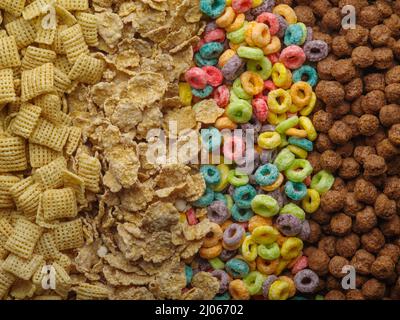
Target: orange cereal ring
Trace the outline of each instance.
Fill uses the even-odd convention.
[[[235,279],[229,283],[229,292],[231,296],[234,300],[249,300],[250,298],[250,294],[243,280],[239,279]]]
[[[204,248],[208,248],[216,246],[220,241],[222,239],[223,233],[222,229],[221,228],[218,224],[211,222],[211,228],[210,232],[206,235],[203,242],[203,246]]]
[[[226,7],[223,14],[215,21],[218,26],[222,28],[226,28],[227,27],[233,23],[236,17],[235,11],[234,11],[232,7]]]
[[[293,297],[296,293],[296,289],[295,284],[292,278],[291,278],[287,276],[280,276],[279,279],[288,283],[289,285],[289,297]]]
[[[248,229],[251,233],[256,227],[267,225],[268,226],[272,226],[272,218],[269,218],[263,217],[259,215],[253,215],[255,216],[251,217],[248,223]]]
[[[282,247],[282,245],[288,238],[284,236],[281,234],[279,234],[277,239],[276,241],[280,247],[281,245]]]
[[[232,32],[237,30],[241,28],[243,25],[245,21],[245,16],[242,12],[235,17],[235,18],[232,24],[225,28],[227,32]]]
[[[235,51],[231,49],[227,49],[227,50],[223,52],[219,58],[218,62],[218,66],[223,67],[229,59],[233,57],[236,54]]]
[[[270,55],[279,52],[281,48],[281,43],[280,39],[276,36],[273,36],[268,44],[264,47],[262,49],[265,55]]]
[[[212,247],[206,248],[204,247],[200,248],[199,253],[200,256],[205,259],[212,259],[217,257],[221,254],[222,250],[223,249],[221,244],[219,242],[218,244]]]
[[[270,261],[262,259],[261,257],[257,257],[256,262],[257,270],[264,274],[269,275],[274,274],[278,267],[279,263],[279,259],[274,260]]]
[[[214,126],[219,130],[226,129],[230,129],[232,130],[237,128],[237,124],[232,121],[226,116],[221,116],[223,117],[218,118],[215,123]]]
[[[250,71],[245,71],[247,72],[242,73],[240,77],[241,83],[243,88],[246,92],[247,93],[251,95],[256,95],[262,92],[264,87],[264,82],[260,75],[254,72]]]
[[[253,26],[252,31],[252,40],[255,45],[256,46],[262,48],[268,45],[271,41],[271,37],[269,29],[267,25],[263,23],[257,23]]]
[[[226,220],[225,222],[221,224],[221,228],[224,232],[225,230],[225,229],[229,227],[233,222],[232,220]],[[222,161],[221,163],[223,163]]]

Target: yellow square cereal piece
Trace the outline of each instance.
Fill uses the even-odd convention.
[[[7,37],[8,36],[7,31],[2,29],[1,31],[0,29],[0,38]]]
[[[22,12],[22,15],[25,20],[30,20],[37,17],[43,15],[42,8],[47,5],[48,2],[51,2],[48,0],[35,0],[24,8]]]
[[[64,218],[71,218],[76,217],[77,213],[77,204],[75,194],[72,188],[64,188],[62,189],[53,189],[47,190],[43,193],[42,200],[43,218],[48,222]]]
[[[38,144],[30,143],[29,144],[29,158],[30,164],[32,168],[39,168],[49,163],[57,158],[61,155],[61,153],[44,146]]]
[[[58,0],[57,3],[61,6],[68,10],[75,11],[84,11],[88,9],[89,8],[89,4],[88,0]]]
[[[108,289],[103,285],[95,285],[87,283],[80,283],[78,287],[74,288],[74,290],[77,294],[76,300],[103,300],[107,299],[110,293]]]
[[[80,177],[82,177],[85,183],[85,188],[90,191],[95,192],[99,192],[100,188],[99,186],[101,166],[100,161],[96,158],[83,153],[78,156],[78,168],[77,172]]]
[[[76,15],[77,20],[81,27],[86,43],[90,46],[97,46],[98,44],[97,20],[95,15],[89,13],[83,12],[77,12]]]
[[[50,93],[55,91],[54,82],[54,67],[52,63],[47,63],[31,70],[27,70],[22,72],[21,86],[21,98],[23,102],[25,102],[45,93]]]
[[[85,55],[81,55],[76,61],[71,70],[69,74],[70,79],[79,81],[86,84],[94,84],[100,81],[103,74],[104,68],[104,63],[102,60],[94,58],[90,56]]]
[[[61,115],[61,100],[59,96],[55,94],[46,94],[38,97],[34,99],[34,104],[40,107],[41,107],[42,111],[41,115],[42,117],[56,125],[58,125],[62,123]]]
[[[16,20],[7,24],[6,25],[5,27],[7,31],[10,36],[14,36],[17,44],[17,47],[20,49],[25,47],[29,45],[35,41],[36,33],[35,29],[31,24],[29,21],[22,19],[24,18],[20,18]]]
[[[0,69],[16,67],[20,66],[21,62],[20,57],[18,52],[18,48],[14,36],[9,36],[11,37],[1,37],[0,40]]]
[[[56,159],[48,164],[36,170],[33,176],[34,181],[38,182],[44,190],[62,187],[63,183],[63,176],[62,172],[66,167],[66,159],[61,156]]]
[[[9,251],[18,256],[25,259],[29,259],[32,255],[37,242],[42,234],[42,228],[31,222],[25,219],[19,218],[16,223],[13,232],[6,242],[4,247]]]
[[[29,280],[40,266],[41,266],[44,261],[42,256],[38,255],[33,255],[31,259],[24,259],[14,254],[10,254],[4,261],[2,266],[3,270],[4,270],[24,280]]]
[[[58,93],[61,95],[68,90],[71,86],[71,81],[67,74],[64,73],[64,72],[57,68],[54,68],[54,85]]]
[[[21,180],[18,177],[10,175],[0,175],[0,207],[1,209],[6,208],[13,208],[14,206],[14,202],[10,192],[10,188]],[[0,243],[4,242],[3,241],[1,237],[1,226],[0,228]]]
[[[84,242],[82,222],[79,218],[68,222],[60,223],[54,230],[57,248],[61,251],[71,249],[78,248],[83,246]]]
[[[81,27],[78,23],[73,26],[68,28],[61,32],[61,37],[66,55],[68,59],[72,64],[78,59],[80,55],[84,54],[89,55],[89,50],[84,38]]]
[[[0,299],[2,299],[13,284],[16,279],[16,277],[12,274],[6,271],[0,266]]]
[[[1,245],[4,245],[7,241],[14,231],[14,229],[10,222],[5,218],[0,218],[0,237]]]
[[[11,126],[11,130],[14,134],[28,139],[32,132],[34,128],[37,124],[41,113],[41,108],[32,104],[24,103],[21,107],[17,115],[13,120]]]
[[[21,180],[13,185],[10,189],[10,193],[13,198],[16,203],[18,199],[25,190],[25,189],[34,184],[34,181],[32,177],[31,176]]]
[[[13,73],[12,69],[2,69],[4,70],[0,70],[0,105],[5,104],[16,101],[16,94],[15,90],[13,77]]]
[[[44,29],[40,23],[37,28],[37,32],[35,40],[36,43],[50,45],[54,42],[55,37],[56,33],[56,29]]]
[[[67,155],[72,155],[72,154],[76,149],[77,148],[81,138],[81,132],[82,130],[78,127],[72,126],[74,127],[70,127],[70,130],[67,142],[65,147],[65,151]]]
[[[26,188],[17,199],[16,202],[17,208],[18,210],[23,212],[26,217],[31,217],[36,215],[39,204],[39,198],[42,192],[42,189],[39,183],[34,183]]]
[[[86,204],[87,202],[86,198],[85,197],[85,189],[84,182],[83,178],[82,178],[75,174],[67,170],[63,170],[63,183],[65,188],[72,188],[75,192],[76,198],[79,204]]]
[[[34,253],[41,255],[46,259],[56,259],[59,254],[59,252],[56,246],[54,234],[53,232],[46,232],[41,235],[41,236],[35,248]]]
[[[37,125],[33,131],[29,139],[30,142],[42,145],[52,149],[56,151],[62,151],[63,148],[68,138],[69,131],[68,127],[64,126],[55,126],[50,122],[44,119],[40,118]]]
[[[77,23],[77,21],[74,15],[65,8],[64,7],[59,5],[60,4],[56,4],[55,8],[56,10],[57,16],[60,20],[62,22],[59,22],[68,26],[72,26]]]
[[[22,171],[28,168],[25,148],[25,142],[23,138],[17,137],[0,137],[0,172],[7,172]]]
[[[22,71],[33,69],[47,63],[51,63],[55,60],[57,55],[54,51],[36,47],[32,46],[30,46],[26,49],[25,53],[24,58],[23,56],[21,67]]]
[[[24,8],[26,0],[0,0],[0,9],[4,9],[7,12],[15,16],[20,16]]]

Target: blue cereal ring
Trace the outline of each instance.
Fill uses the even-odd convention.
[[[279,173],[278,167],[273,164],[268,163],[268,164],[263,165],[258,168],[255,173],[255,179],[258,184],[262,186],[274,184],[273,183],[278,179]]]
[[[230,292],[226,292],[220,295],[216,295],[213,299],[214,300],[230,300],[231,298],[230,294],[228,293]]]
[[[200,172],[202,175],[207,185],[214,185],[219,183],[221,179],[220,171],[214,166],[212,165],[204,165],[200,167]]]
[[[296,201],[301,200],[306,196],[307,192],[307,187],[304,183],[298,182],[287,181],[284,188],[285,190],[286,195],[291,199]]]
[[[224,10],[226,5],[226,1],[224,0],[200,0],[200,11],[202,12],[206,15],[214,19],[218,17],[222,14]]]
[[[310,152],[313,150],[313,143],[309,140],[304,138],[290,137],[288,140],[289,144],[294,145],[300,148]]]
[[[222,136],[219,130],[213,127],[208,127],[210,128],[201,129],[200,133],[201,135],[203,146],[204,144],[208,151],[213,151],[220,147],[222,143]]]
[[[226,262],[225,267],[225,269],[229,275],[230,275],[234,278],[243,278],[248,275],[250,271],[250,267],[249,266],[244,260],[236,258],[233,258]]]
[[[205,98],[209,96],[212,92],[213,91],[213,87],[209,85],[208,84],[205,88],[201,89],[197,89],[191,88],[191,91],[193,95],[199,98]]]
[[[185,271],[186,281],[186,285],[189,285],[191,283],[193,275],[193,270],[189,265],[185,265]]]
[[[200,52],[197,52],[194,56],[194,60],[196,65],[201,68],[201,67],[206,66],[213,66],[217,65],[218,61],[218,59],[216,58],[211,59],[207,59],[203,58],[200,54]]]
[[[290,24],[285,31],[284,42],[286,46],[295,45],[302,45],[302,40],[303,42],[305,38],[304,35],[304,31],[302,27],[298,24]]]
[[[318,80],[318,78],[317,71],[312,67],[308,65],[305,65],[297,69],[293,72],[293,82],[306,81],[309,85],[313,87],[317,84]],[[306,79],[308,80],[303,80],[304,77],[308,78]]]
[[[251,202],[253,198],[257,195],[257,193],[256,189],[249,184],[235,188],[234,192],[233,193],[233,198],[235,203],[238,208],[242,209],[246,209],[251,208]]]
[[[223,44],[222,44],[218,42],[207,42],[209,43],[205,43],[200,49],[199,52],[202,58],[210,60],[210,59],[214,59],[219,57],[222,52],[223,52],[224,48]]]
[[[236,204],[234,204],[231,209],[231,215],[232,219],[238,222],[245,222],[249,221],[252,216],[254,215],[251,209],[243,209],[239,208]]]
[[[197,200],[193,202],[193,205],[197,207],[206,207],[210,205],[213,202],[214,198],[214,192],[211,188],[207,187],[206,186],[205,192],[202,197],[201,197]]]
[[[214,192],[214,201],[221,201],[225,203],[225,205],[228,205],[228,203],[227,199],[223,193],[219,192]]]

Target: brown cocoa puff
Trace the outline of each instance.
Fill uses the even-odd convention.
[[[345,93],[343,86],[338,82],[336,81],[329,81],[321,80],[316,87],[316,93],[317,95],[325,104],[330,105],[337,105],[341,103],[344,99]]]
[[[392,50],[395,57],[399,60],[400,58],[400,40],[395,41],[393,38],[394,41],[390,41],[389,39],[389,45]]]
[[[395,267],[395,265],[391,258],[386,256],[381,256],[376,258],[376,259],[371,266],[371,274],[376,278],[380,280],[383,280],[388,278],[393,274]]]
[[[395,156],[400,153],[400,149],[391,143],[389,139],[385,139],[383,140],[377,144],[376,148],[377,154],[381,156],[385,159],[389,159]]]
[[[354,300],[352,301],[361,300],[365,300],[364,296],[363,296],[361,291],[357,289],[352,289],[354,290],[348,290],[346,293],[346,300]]]
[[[321,197],[321,209],[328,213],[338,212],[342,209],[344,205],[345,195],[341,192],[333,190],[329,190],[328,192],[324,193]]]
[[[328,57],[321,61],[317,63],[317,67],[318,75],[321,80],[332,80],[333,78],[331,72],[334,62],[335,60],[336,62],[336,57],[332,55],[329,55]]]
[[[345,294],[338,290],[331,290],[324,296],[324,300],[345,300],[346,298]]]
[[[337,36],[333,38],[332,43],[332,52],[338,57],[347,57],[351,55],[352,55],[353,48],[349,45],[344,36]]]
[[[346,274],[344,273],[342,273],[342,268],[347,265],[349,265],[349,261],[345,258],[340,256],[334,256],[330,261],[328,266],[330,274],[331,274],[335,277],[340,279],[341,278]]]
[[[380,12],[376,6],[371,5],[363,8],[360,10],[358,21],[360,25],[368,29],[370,29],[379,24],[381,17]]]
[[[380,24],[373,27],[370,32],[369,37],[371,44],[375,47],[379,47],[387,45],[388,42],[391,37],[391,32],[389,28],[385,25],[384,24]]]
[[[350,128],[352,131],[352,136],[353,138],[358,136],[360,133],[358,129],[358,124],[359,118],[356,116],[351,114],[347,114],[341,118],[341,121],[345,122]]]
[[[324,15],[321,22],[321,25],[324,29],[334,31],[338,30],[341,28],[341,24],[342,18],[340,9],[335,7],[328,10]]]
[[[305,256],[310,257],[311,254],[316,250],[317,250],[317,248],[312,246],[308,246],[304,248],[303,252]]]
[[[328,135],[331,141],[336,144],[343,144],[349,141],[352,137],[352,131],[351,129],[345,122],[341,121],[335,121],[331,128],[328,131]]]
[[[371,146],[356,146],[354,150],[354,158],[358,163],[363,164],[367,156],[371,154],[376,154],[375,148],[374,148]]]
[[[364,140],[366,146],[374,147],[380,142],[386,138],[386,134],[383,128],[381,127],[379,127],[379,128],[375,134],[371,136],[366,136]]]
[[[325,150],[321,155],[320,159],[320,163],[322,168],[329,171],[333,173],[334,172],[339,168],[342,162],[340,155],[338,155],[335,151],[331,150]]]
[[[356,213],[364,209],[365,205],[358,201],[357,201],[353,192],[348,192],[346,195],[344,207],[343,209],[344,213],[351,217],[355,217]]]
[[[376,5],[380,13],[382,18],[386,18],[390,16],[393,12],[392,8],[390,3],[389,3],[385,0],[377,0],[376,3]]]
[[[389,103],[395,103],[400,104],[400,83],[393,83],[386,86],[385,90],[385,94],[386,98]]]
[[[359,180],[358,178],[354,187],[354,194],[357,200],[358,201],[363,202],[367,204],[372,205],[374,204],[376,199],[378,196],[378,191],[374,185],[370,182],[364,179],[360,178]]]
[[[375,260],[375,256],[369,252],[363,249],[361,249],[356,251],[350,263],[353,265],[356,270],[357,273],[363,275],[369,275],[371,270],[372,265]]]
[[[326,133],[332,127],[333,123],[333,119],[331,114],[326,112],[323,110],[318,110],[313,116],[313,123],[315,128],[318,132],[322,132]]]
[[[377,155],[371,154],[366,157],[364,163],[364,174],[367,176],[377,176],[381,175],[387,171],[387,167],[385,161],[386,160],[382,157]]]
[[[386,256],[390,258],[393,262],[395,264],[399,261],[400,255],[400,249],[397,245],[389,243],[387,243],[379,252],[378,256]]]
[[[345,6],[349,5],[353,6],[356,10],[356,13],[359,13],[364,6],[365,8],[369,4],[367,0],[340,0],[338,4],[339,8],[343,8]]]
[[[321,229],[320,225],[315,222],[311,220],[309,221],[310,229],[310,234],[307,240],[308,243],[316,243],[319,241],[322,231],[321,233]]]
[[[320,171],[321,170],[320,161],[320,153],[316,151],[311,151],[313,152],[310,152],[307,158],[307,159],[310,163],[313,169],[313,172],[316,173]]]
[[[361,134],[365,136],[370,136],[376,133],[379,127],[379,119],[375,116],[370,114],[366,114],[361,116],[358,120],[357,126],[360,133]]]
[[[352,225],[352,221],[351,217],[348,216],[343,213],[340,213],[333,216],[330,222],[330,228],[333,234],[337,235],[338,236],[343,236],[347,234],[351,231]]]
[[[363,284],[361,291],[364,297],[369,300],[379,300],[383,298],[385,293],[386,288],[385,284],[381,282],[376,279],[372,278]]]
[[[329,257],[333,257],[336,253],[335,248],[336,242],[336,238],[332,236],[324,236],[326,237],[322,237],[320,241],[318,243],[318,248],[324,251]]]
[[[400,218],[398,215],[394,215],[391,219],[381,222],[379,226],[384,236],[389,237],[395,237],[400,236]]]
[[[327,290],[340,290],[342,289],[341,284],[341,282],[336,278],[331,275],[328,275],[326,278],[326,286],[325,286]]]
[[[379,252],[379,250],[383,247],[385,243],[385,239],[383,233],[377,228],[373,228],[370,232],[366,233],[361,236],[361,243],[364,249],[371,253],[375,254]]]
[[[307,26],[311,27],[315,25],[315,18],[314,14],[312,10],[309,6],[300,5],[295,7],[294,10],[296,14],[298,22],[302,22],[303,23]]]
[[[362,101],[364,97],[365,96],[360,96],[360,97],[353,101],[351,105],[351,111],[353,115],[360,116],[363,114],[364,114],[364,112],[362,108]]]
[[[328,255],[322,250],[321,249],[317,249],[312,251],[310,255],[308,257],[308,267],[319,275],[322,276],[328,273],[328,268],[330,259]]]
[[[400,66],[395,66],[386,72],[385,77],[385,81],[387,85],[395,83],[400,83]]]
[[[375,58],[372,49],[366,46],[358,46],[352,51],[351,56],[353,64],[358,67],[362,68],[366,68],[371,66],[374,64]]]
[[[381,47],[383,48],[375,48],[373,51],[373,55],[375,59],[373,66],[376,68],[381,70],[389,68],[393,65],[393,61],[394,55],[393,57],[393,52],[390,48],[386,47]]]
[[[332,186],[331,189],[337,191],[341,192],[345,194],[347,193],[347,189],[344,180],[339,177],[336,177]]]
[[[309,4],[315,14],[320,17],[324,16],[325,14],[332,6],[328,0],[317,0],[315,1],[314,1]]]
[[[328,46],[329,51],[331,50],[332,40],[332,36],[326,33],[317,31],[314,31],[313,35],[313,39],[316,40],[320,40],[326,42]]]
[[[400,166],[398,165],[400,162],[400,155],[398,155],[391,158],[392,159],[387,159],[386,161],[388,169],[387,172],[388,175],[400,175]]]
[[[374,209],[376,214],[379,218],[387,220],[392,218],[396,213],[396,203],[395,201],[388,198],[386,194],[382,193],[377,197],[377,198],[374,205]]]
[[[376,187],[380,189],[383,188],[385,182],[387,178],[387,177],[386,173],[383,173],[383,174],[375,176],[367,175],[364,174],[364,178],[368,181],[375,185]]]
[[[397,146],[399,146],[400,144],[400,124],[395,124],[393,125],[392,125],[388,132],[388,137],[391,143]]]
[[[337,105],[327,105],[325,109],[326,111],[327,112],[331,114],[334,120],[338,120],[350,112],[351,108],[351,106],[348,102],[344,101],[343,102]]]
[[[315,146],[317,151],[322,153],[323,152],[326,150],[333,149],[334,147],[334,145],[327,134],[323,133],[320,133],[317,138],[315,142]]]
[[[345,144],[341,145],[336,148],[336,152],[343,158],[345,158],[349,157],[353,154],[354,148],[354,143],[351,141],[350,141]]]
[[[360,166],[358,162],[353,158],[344,158],[342,162],[338,173],[341,178],[346,179],[352,179],[358,176],[360,172]]]
[[[353,79],[356,75],[357,71],[354,64],[353,65],[352,59],[342,59],[335,61],[335,62],[331,71],[334,78],[341,83],[346,83]]]
[[[386,100],[385,93],[379,90],[375,90],[368,93],[363,97],[361,105],[364,112],[368,114],[375,114],[379,112],[382,107],[386,104]]]
[[[361,78],[355,78],[350,81],[350,82],[346,84],[344,88],[345,90],[345,99],[348,101],[353,101],[361,96],[363,92],[363,82]]]
[[[318,210],[311,215],[311,219],[321,225],[327,224],[330,222],[331,216],[330,214],[324,211],[320,208]]]
[[[359,25],[356,25],[354,29],[348,29],[345,34],[346,40],[349,44],[357,46],[363,46],[367,44],[369,35],[369,30]]]
[[[394,14],[391,15],[391,16],[384,20],[384,24],[389,28],[392,33],[392,36],[397,37],[400,35],[400,18],[398,15]]]
[[[360,240],[358,235],[354,233],[350,233],[350,234],[343,237],[337,239],[335,248],[338,255],[342,256],[346,258],[351,258],[355,253],[359,247],[360,245]]]
[[[388,127],[392,126],[393,124],[400,123],[400,106],[396,104],[387,104],[389,105],[384,105],[380,110],[379,114],[379,118],[382,125]]]
[[[373,208],[369,206],[368,206],[356,213],[355,219],[353,227],[353,231],[360,234],[365,233],[369,231],[377,225],[377,218],[376,216]]]
[[[364,88],[366,92],[370,92],[374,90],[377,90],[384,91],[385,87],[385,78],[383,74],[379,73],[370,73],[372,74],[365,75],[363,78],[364,84]]]

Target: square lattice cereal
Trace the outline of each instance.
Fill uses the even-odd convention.
[[[33,275],[37,269],[41,266],[44,261],[42,256],[38,255],[33,255],[31,259],[24,259],[20,257],[13,254],[10,254],[3,263],[2,268],[6,271],[24,280],[29,280]]]
[[[83,246],[84,242],[82,222],[79,218],[72,221],[61,223],[54,229],[57,248],[61,251],[71,249],[78,248]]]
[[[26,6],[25,7],[22,12],[22,15],[25,20],[30,20],[37,17],[42,15],[42,8],[50,1],[48,0],[36,0]]]
[[[12,285],[16,279],[16,277],[12,274],[6,271],[0,266],[0,299],[2,299]]]
[[[8,13],[14,16],[20,16],[24,8],[26,0],[0,0],[0,9],[3,9]]]
[[[52,63],[47,63],[31,70],[27,70],[22,72],[21,86],[21,98],[23,102],[25,102],[43,94],[55,92],[54,81],[54,67]]]
[[[65,148],[65,150],[66,154],[70,155],[74,154],[73,153],[77,148],[81,138],[81,132],[82,130],[78,127],[72,126],[74,127],[70,127],[70,130],[67,142]]]
[[[15,102],[17,98],[16,97],[15,87],[14,86],[13,73],[12,69],[2,69],[4,70],[0,70],[0,105],[4,105],[11,102]]]
[[[28,168],[25,148],[25,140],[19,137],[0,137],[0,172],[9,172],[22,171]]]
[[[43,193],[42,200],[43,216],[45,220],[49,222],[55,220],[66,218],[71,218],[76,217],[77,213],[77,204],[75,194],[72,188],[64,188],[62,189],[53,189],[47,190]]]
[[[59,252],[56,246],[54,234],[53,232],[47,232],[42,234],[35,248],[34,254],[35,253],[41,255],[46,259],[56,259],[59,254]]]
[[[54,51],[36,47],[32,46],[29,46],[26,50],[24,56],[22,60],[21,70],[23,71],[33,69],[47,63],[51,63],[55,60],[57,55]]]
[[[97,46],[98,44],[97,20],[95,15],[89,13],[83,12],[77,12],[76,15],[77,20],[81,27],[86,43],[90,46]]]
[[[10,192],[10,188],[20,181],[20,178],[17,177],[12,175],[0,175],[0,209],[9,208],[13,208],[14,206],[14,202]],[[1,235],[0,237],[0,243],[2,242]]]
[[[21,107],[17,115],[13,120],[11,126],[11,130],[14,134],[22,137],[28,139],[32,132],[34,128],[37,124],[41,113],[41,108],[32,104],[24,103]]]
[[[89,49],[86,43],[83,35],[82,30],[79,24],[75,24],[74,26],[68,28],[61,32],[61,37],[66,55],[71,64],[75,63],[79,56],[83,54],[88,55],[89,53]]]
[[[84,11],[88,9],[89,8],[89,4],[88,0],[58,0],[57,3],[61,6],[65,8],[66,10],[77,11]]]
[[[58,95],[54,94],[46,94],[38,97],[34,99],[34,104],[40,107],[41,107],[42,111],[41,115],[42,117],[56,125],[61,125],[62,121],[60,113],[61,113],[61,108],[62,104],[61,99]]]
[[[69,74],[70,79],[79,81],[86,84],[94,84],[100,81],[103,74],[104,68],[104,63],[102,60],[94,58],[90,56],[85,55],[81,55],[76,61],[71,70]]]
[[[42,189],[39,183],[34,183],[26,188],[17,199],[16,201],[17,209],[22,212],[24,213],[24,215],[30,218],[36,215],[39,204],[39,198],[42,193]]]
[[[85,188],[93,192],[99,192],[99,185],[101,166],[100,161],[96,158],[83,153],[83,154],[79,155],[78,160],[78,170],[77,172],[80,177],[82,177],[85,183]]]
[[[9,36],[11,37],[4,37],[0,38],[0,68],[2,69],[7,68],[11,68],[20,66],[21,62],[20,57],[18,52],[18,48],[14,36]]]
[[[61,155],[63,155],[61,153],[44,146],[38,144],[30,143],[29,144],[29,158],[30,164],[32,168],[39,168],[46,165],[57,158]]]
[[[33,180],[41,184],[43,190],[58,188],[63,185],[63,176],[62,172],[66,167],[66,159],[61,156],[56,159],[48,164],[36,170],[33,176]]]
[[[37,125],[29,138],[30,142],[42,145],[59,152],[61,151],[66,143],[68,137],[69,131],[68,127],[64,126],[55,126],[47,120],[40,118]]]
[[[21,49],[29,45],[35,41],[36,33],[36,31],[34,27],[30,22],[22,18],[20,18],[16,20],[7,24],[6,25],[5,27],[7,31],[10,36],[14,36],[18,49]]]

